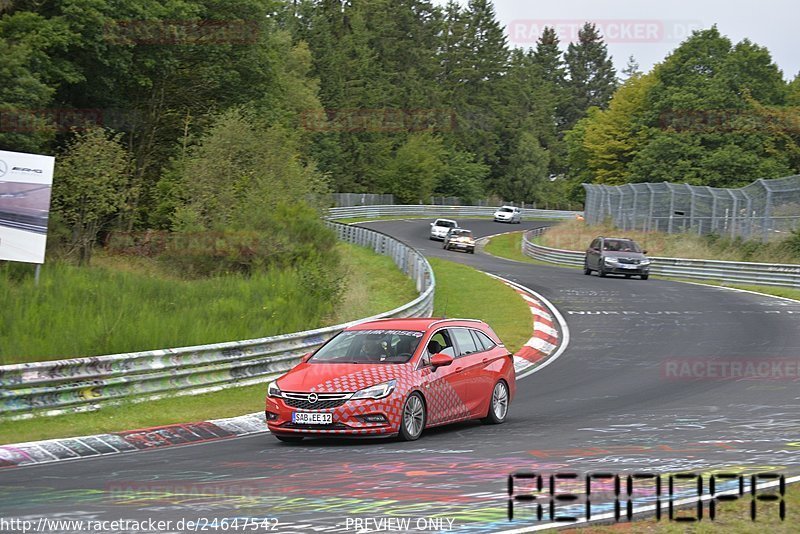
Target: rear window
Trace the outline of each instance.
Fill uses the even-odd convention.
[[[449,228],[455,228],[456,224],[452,221],[439,220],[434,224],[437,226]]]
[[[482,332],[476,330],[472,330],[472,333],[476,340],[476,344],[478,345],[479,349],[482,347],[483,350],[489,350],[495,346],[495,344],[487,335]]]

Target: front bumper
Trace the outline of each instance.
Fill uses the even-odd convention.
[[[302,409],[289,406],[283,398],[267,397],[265,412],[268,429],[274,434],[303,436],[340,435],[356,436],[361,435],[382,436],[393,435],[399,432],[402,397],[395,391],[386,398],[377,400],[373,399],[349,400],[336,407],[317,410]],[[298,424],[292,422],[292,412],[332,413],[332,424]],[[368,422],[364,416],[382,416],[384,422]]]
[[[444,241],[445,238],[447,234],[445,233],[438,233],[432,232],[430,237],[432,238],[430,239],[435,239],[439,240]]]
[[[643,275],[649,275],[650,265],[620,264],[611,264],[605,263],[604,268],[605,272],[611,274]]]
[[[448,248],[452,250],[457,250],[474,251],[475,245],[474,243],[466,243],[452,242],[448,244]]]

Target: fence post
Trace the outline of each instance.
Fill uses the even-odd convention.
[[[674,194],[674,190],[671,188],[669,183],[664,182],[669,190],[670,192],[670,210],[668,222],[668,226],[667,233],[673,234],[673,231],[674,204],[675,198]]]
[[[764,220],[762,225],[763,229],[763,241],[768,241],[772,227],[771,223],[772,211],[771,207],[772,199],[772,191],[768,184],[762,178],[757,181],[766,189],[766,196],[764,214],[763,216]]]

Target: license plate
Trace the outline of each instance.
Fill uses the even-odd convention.
[[[332,424],[332,413],[312,412],[292,412],[292,422],[300,424]]]
[[[637,265],[623,264],[621,264],[621,267],[627,269],[637,269],[638,267]]]

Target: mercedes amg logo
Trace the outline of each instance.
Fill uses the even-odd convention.
[[[4,160],[0,160],[0,177],[4,177],[7,172],[7,165]]]
[[[308,396],[308,402],[312,404],[317,402],[318,398],[318,395],[315,393],[310,393]]]

